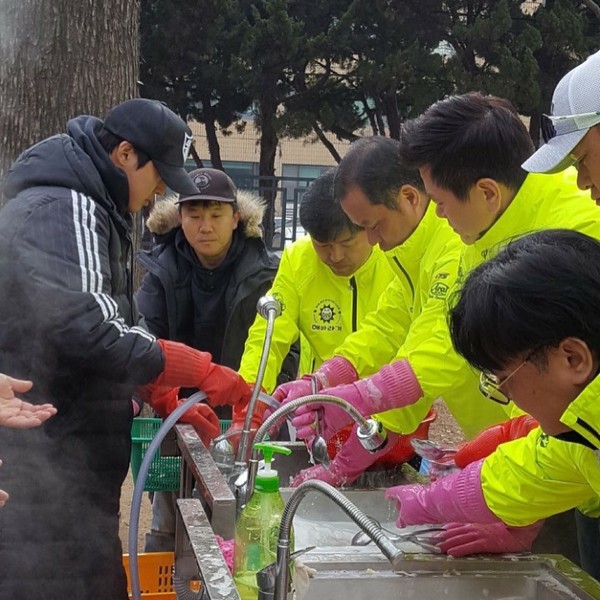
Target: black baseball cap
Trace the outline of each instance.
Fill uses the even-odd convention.
[[[236,201],[237,188],[230,177],[220,170],[209,168],[201,168],[190,172],[189,176],[195,187],[194,193],[190,194],[181,194],[176,203],[179,204],[183,202],[195,200],[214,201],[232,203]]]
[[[184,166],[193,139],[191,130],[184,121],[160,101],[140,98],[126,101],[111,109],[104,119],[104,127],[113,134],[129,142],[135,147],[149,156],[156,169],[169,188],[180,194],[191,194],[197,191]]]

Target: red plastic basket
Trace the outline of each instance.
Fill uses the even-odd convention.
[[[389,467],[406,462],[412,458],[415,454],[414,450],[410,442],[413,439],[428,439],[429,429],[431,424],[437,417],[437,412],[432,408],[414,432],[407,435],[401,435],[392,449],[387,453],[379,458],[373,463],[372,467]],[[327,445],[330,458],[334,458],[349,437],[354,425],[347,426],[330,439]]]

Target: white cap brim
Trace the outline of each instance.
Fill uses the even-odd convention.
[[[585,129],[562,135],[558,135],[542,146],[527,160],[522,164],[522,168],[529,172],[550,174],[562,171],[574,163],[573,158],[569,155],[590,129]]]

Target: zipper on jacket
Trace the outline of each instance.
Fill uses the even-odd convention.
[[[352,332],[355,332],[357,329],[357,312],[358,294],[357,289],[356,280],[354,276],[352,276],[349,281],[352,292]]]
[[[396,263],[398,267],[405,276],[410,287],[413,300],[414,300],[415,296],[415,291],[414,286],[408,273],[405,268],[404,268],[400,262],[397,257],[394,256],[393,259],[395,263]]]

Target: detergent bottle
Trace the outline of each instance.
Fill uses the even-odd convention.
[[[278,536],[281,520],[285,505],[279,489],[280,482],[277,471],[270,468],[274,453],[291,454],[291,449],[270,443],[257,443],[253,447],[263,452],[265,466],[256,475],[254,491],[250,499],[241,512],[235,527],[234,574],[234,580],[240,596],[242,600],[258,600],[257,572],[276,561]],[[290,544],[293,552],[293,533]]]

